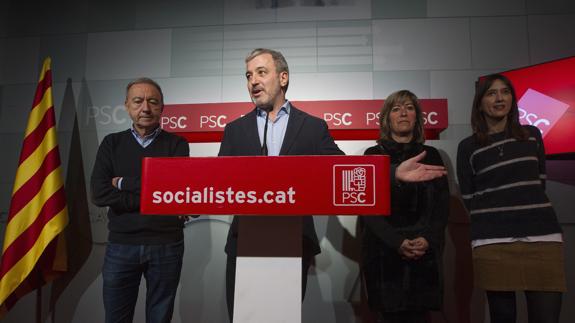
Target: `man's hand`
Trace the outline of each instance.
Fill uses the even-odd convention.
[[[115,177],[112,179],[112,183],[113,187],[118,188],[118,183],[121,178],[122,177]]]
[[[430,165],[419,163],[425,156],[427,152],[423,151],[423,152],[414,157],[407,160],[398,165],[396,169],[395,176],[397,180],[404,182],[420,182],[427,181],[443,176],[447,174],[445,167],[436,165]]]

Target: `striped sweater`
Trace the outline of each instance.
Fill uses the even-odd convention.
[[[505,132],[490,135],[490,143],[485,146],[479,145],[473,135],[465,139],[459,144],[457,158],[457,173],[462,196],[471,219],[471,239],[508,238],[543,235],[562,232],[549,199],[545,193],[545,153],[541,135],[538,129],[532,126],[525,126],[529,133],[529,139],[523,141],[508,137]]]

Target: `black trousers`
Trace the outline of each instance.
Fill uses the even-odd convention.
[[[231,323],[233,321],[234,299],[235,287],[236,260],[235,256],[228,255],[227,259],[226,270],[226,295],[228,314]],[[305,295],[307,284],[307,274],[312,261],[313,257],[307,257],[303,256],[302,259],[302,302],[303,302]]]

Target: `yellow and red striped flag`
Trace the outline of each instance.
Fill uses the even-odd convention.
[[[61,233],[67,224],[68,217],[57,138],[54,107],[52,97],[52,81],[50,65],[50,58],[45,58],[28,121],[15,179],[4,239],[0,269],[0,316],[13,307],[17,300],[27,293],[53,280],[66,270],[66,248]]]

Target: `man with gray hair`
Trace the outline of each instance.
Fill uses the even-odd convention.
[[[247,87],[255,109],[244,116],[228,124],[225,128],[223,139],[220,147],[219,156],[244,156],[267,155],[271,156],[286,155],[340,155],[344,154],[338,147],[329,133],[326,121],[310,115],[294,107],[286,98],[286,93],[289,83],[289,70],[286,60],[280,52],[269,49],[260,48],[252,51],[245,60]],[[309,216],[302,216],[302,300],[305,293],[307,281],[307,273],[314,256],[321,252],[314,226],[313,218]],[[235,217],[230,228],[225,249],[228,256],[226,272],[227,300],[229,315],[232,319],[233,313],[238,231],[238,217]],[[274,131],[265,131],[266,126]]]
[[[302,111],[293,106],[286,98],[289,81],[289,68],[284,56],[278,51],[263,48],[259,48],[252,51],[245,59],[246,69],[245,73],[248,91],[255,108],[244,116],[226,125],[218,156],[295,155],[344,155],[331,136],[325,121]],[[412,182],[423,181],[446,175],[443,167],[418,163],[425,155],[421,154],[398,165],[392,165],[391,176],[393,180]],[[227,303],[230,319],[233,316],[238,230],[239,218],[235,217],[229,230],[225,250],[227,254],[226,283]],[[307,280],[307,273],[314,256],[321,252],[312,216],[302,216],[302,301],[305,294]],[[262,240],[262,244],[271,242]],[[273,131],[266,131],[268,127]]]
[[[180,217],[144,215],[140,214],[140,182],[142,157],[160,157],[189,156],[189,145],[183,138],[164,131],[160,128],[160,119],[164,104],[162,90],[156,82],[148,78],[140,78],[129,83],[126,89],[125,107],[132,121],[131,129],[107,135],[103,140],[99,148],[91,178],[92,198],[94,204],[101,207],[108,207],[109,233],[102,272],[103,278],[103,296],[106,322],[132,322],[142,274],[147,284],[146,303],[146,322],[170,322],[173,314],[174,302],[181,272],[184,250],[183,229],[184,219]]]

